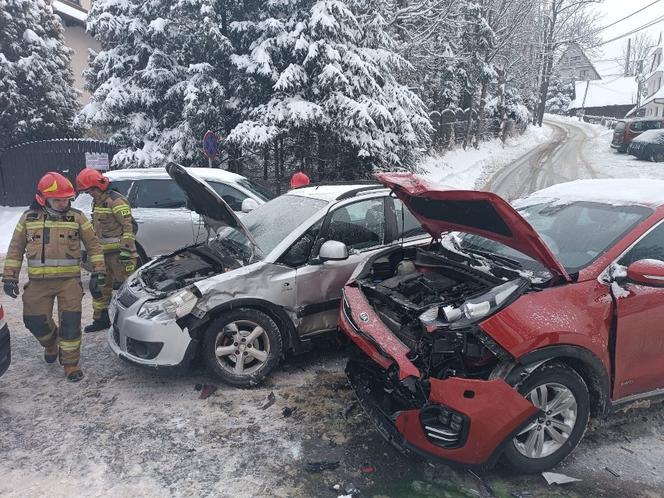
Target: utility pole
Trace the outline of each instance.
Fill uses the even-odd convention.
[[[624,76],[629,76],[630,71],[629,70],[630,66],[631,46],[631,38],[628,38],[627,42],[626,57],[624,71]]]

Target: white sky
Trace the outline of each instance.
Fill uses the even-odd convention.
[[[659,17],[664,16],[664,0],[661,0],[641,12],[602,31],[600,35],[603,40],[608,40],[628,32],[654,20]],[[605,0],[595,8],[600,15],[600,27],[610,24],[652,3],[655,0]],[[629,36],[600,47],[592,59],[599,73],[603,77],[613,74],[621,73],[622,69],[618,62],[611,60],[620,57]],[[664,33],[664,19],[653,26],[642,31],[649,34],[657,40],[660,33]]]

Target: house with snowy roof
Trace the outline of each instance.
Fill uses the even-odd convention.
[[[562,81],[566,83],[570,83],[574,81],[583,80],[600,80],[601,76],[583,50],[577,43],[570,43],[560,57],[557,63],[558,72]]]
[[[637,104],[638,94],[638,82],[635,76],[615,77],[610,79],[590,81],[575,81],[575,95],[568,107],[568,115],[585,115],[622,118]]]
[[[54,11],[61,17],[64,27],[64,34],[65,42],[72,51],[72,66],[75,82],[75,87],[80,93],[79,100],[83,105],[88,103],[90,99],[90,95],[84,88],[85,81],[82,72],[88,68],[88,50],[93,49],[96,51],[100,50],[100,46],[86,31],[86,24],[87,16],[92,4],[92,0],[54,0],[52,4]]]
[[[645,110],[645,117],[664,117],[664,44],[660,34],[659,44],[652,49],[646,62],[646,73],[643,84],[645,91],[645,97],[641,105]]]

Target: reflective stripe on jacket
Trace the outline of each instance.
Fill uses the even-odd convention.
[[[97,199],[93,201],[93,212],[92,216],[95,231],[99,237],[103,249],[105,253],[117,251],[123,249],[129,251],[135,256],[136,254],[134,230],[131,208],[126,198],[116,191],[110,190],[105,192]]]
[[[28,265],[28,275],[30,279],[65,278],[80,277],[81,241],[84,244],[94,271],[105,272],[104,258],[102,250],[91,223],[81,211],[72,208],[65,213],[56,217],[40,207],[34,207],[24,212],[16,226],[8,249],[3,272],[3,280],[18,280],[24,256],[25,254]]]

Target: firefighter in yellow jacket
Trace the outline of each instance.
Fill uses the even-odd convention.
[[[93,197],[92,214],[92,220],[95,231],[100,240],[103,249],[106,269],[108,277],[102,289],[102,295],[93,300],[93,323],[84,328],[85,332],[95,332],[104,330],[110,327],[108,308],[112,294],[114,281],[123,282],[135,270],[137,256],[132,215],[130,205],[126,198],[119,193],[109,189],[109,179],[96,170],[87,167],[79,173],[76,179],[77,191],[89,193]]]
[[[47,363],[53,363],[58,356],[68,381],[77,382],[84,376],[79,366],[81,335],[81,318],[83,290],[80,275],[80,245],[82,241],[88,251],[93,268],[90,284],[91,291],[98,293],[105,280],[105,270],[103,253],[91,223],[81,211],[71,208],[71,200],[76,194],[70,181],[59,173],[49,172],[38,182],[36,200],[21,217],[14,231],[5,261],[2,281],[4,292],[14,299],[19,295],[18,279],[24,255],[27,260],[29,282],[24,286],[23,299],[23,319],[25,325],[45,349],[44,358]],[[56,297],[58,302],[59,326],[55,324],[52,315]]]

